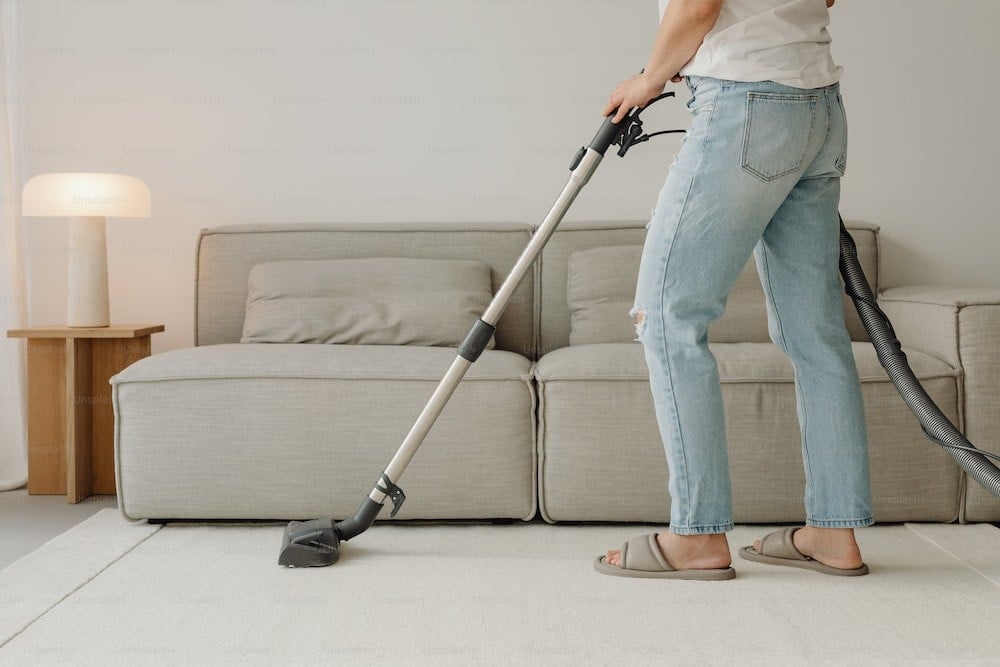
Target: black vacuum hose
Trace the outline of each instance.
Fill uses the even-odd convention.
[[[928,395],[915,376],[907,361],[906,356],[885,313],[878,306],[875,297],[858,261],[856,244],[840,220],[840,270],[847,294],[851,297],[883,367],[906,403],[917,417],[926,436],[943,447],[967,474],[984,486],[995,496],[1000,497],[1000,469],[981,452],[952,424]]]

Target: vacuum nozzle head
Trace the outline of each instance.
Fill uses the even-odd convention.
[[[308,521],[291,521],[285,529],[279,557],[279,565],[294,567],[315,567],[334,565],[339,556],[340,539],[332,519],[316,519]]]

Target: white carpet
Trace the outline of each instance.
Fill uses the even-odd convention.
[[[838,578],[735,560],[737,579],[723,582],[648,581],[605,577],[592,571],[592,557],[647,529],[633,526],[463,525],[377,525],[345,546],[340,563],[326,569],[285,569],[276,565],[283,525],[169,525],[165,527],[126,524],[113,510],[105,510],[0,572],[0,664],[305,664],[309,663],[434,665],[505,664],[585,665],[598,664],[998,664],[1000,657],[1000,530],[987,525],[906,525],[863,529],[857,535],[873,574],[858,578]],[[728,535],[734,550],[767,530],[762,527],[739,527]]]

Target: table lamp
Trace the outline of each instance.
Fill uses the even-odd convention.
[[[107,173],[48,173],[32,177],[24,186],[22,194],[22,216],[71,216],[69,239],[67,321],[68,327],[105,327],[110,325],[105,217],[150,217],[150,191],[143,181],[133,176]]]

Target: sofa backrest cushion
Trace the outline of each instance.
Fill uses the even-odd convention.
[[[332,260],[293,260],[261,263],[252,268],[249,275],[249,290],[241,343],[296,343],[439,346],[452,347],[461,344],[473,322],[486,310],[492,298],[490,267],[483,262],[468,260],[418,259],[399,257],[382,257]],[[493,348],[492,338],[486,347]]]
[[[634,326],[628,312],[632,308],[646,222],[585,222],[565,223],[554,232],[543,253],[540,280],[540,352],[585,342],[623,342],[635,340]],[[725,314],[710,327],[709,337],[712,342],[769,342],[764,296],[752,257],[740,275],[728,300]],[[858,245],[859,261],[874,290],[878,290],[878,226],[859,222],[844,222]],[[845,294],[844,305],[848,328],[853,340],[864,341],[867,337],[851,301]]]
[[[226,226],[202,231],[198,244],[195,320],[195,345],[238,343],[242,337],[248,290],[248,274],[255,265],[270,261],[395,257],[476,260],[490,266],[491,293],[496,292],[529,242],[534,226],[526,223],[500,222],[477,223],[353,223]],[[496,348],[530,356],[535,336],[535,276],[530,271],[513,294],[497,327],[495,338]]]
[[[570,346],[594,343],[626,342],[635,338],[635,331],[629,312],[633,305],[642,249],[642,245],[624,245],[620,246],[607,246],[577,251],[569,255],[568,266],[567,298],[570,311]]]

